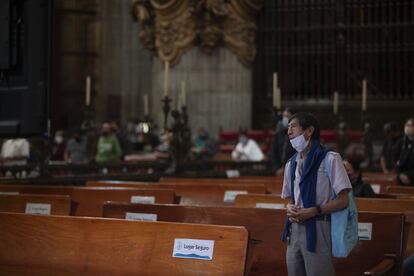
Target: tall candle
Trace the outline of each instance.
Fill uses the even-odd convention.
[[[177,101],[176,99],[176,109],[179,110],[180,110],[180,109],[182,105],[181,100],[182,96],[181,98],[181,94],[182,93],[178,92],[176,94]]]
[[[165,62],[165,66],[164,79],[164,96],[168,96],[168,85],[169,69],[169,62],[167,62],[169,61]]]
[[[278,99],[277,92],[278,94],[277,88],[278,90],[277,83],[277,73],[273,73],[273,106],[278,106]]]
[[[146,117],[149,113],[149,109],[148,96],[147,94],[146,94],[143,95],[144,103],[144,114]]]
[[[338,114],[339,100],[339,94],[336,90],[333,95],[333,111],[334,115],[337,115]]]
[[[280,110],[281,108],[281,90],[278,86],[277,91],[277,103],[276,107]]]
[[[91,93],[91,78],[92,77],[88,76],[86,78],[86,97],[85,102],[86,106],[89,106],[90,105]]]
[[[366,79],[363,79],[362,86],[362,111],[366,111],[367,103],[367,83]]]
[[[186,106],[186,82],[184,81],[181,82],[182,98],[182,106]]]

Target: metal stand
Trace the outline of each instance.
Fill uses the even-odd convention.
[[[169,172],[174,173],[179,172],[182,166],[188,159],[190,154],[191,148],[191,131],[188,125],[188,116],[186,107],[182,106],[183,115],[177,110],[173,110],[171,113],[174,121],[172,127],[172,133],[171,150],[173,162],[172,166]]]
[[[81,129],[86,132],[93,131],[94,131],[95,126],[94,117],[94,109],[93,109],[90,104],[89,106],[85,106],[84,113],[84,119],[81,125]]]
[[[171,109],[170,104],[172,100],[166,95],[161,101],[162,102],[163,102],[164,121],[164,130],[167,130],[168,126],[168,116]]]

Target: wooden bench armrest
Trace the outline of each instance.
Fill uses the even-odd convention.
[[[382,261],[375,266],[364,272],[364,275],[383,275],[389,271],[395,266],[396,262],[396,256],[393,254],[387,254],[383,257],[385,257]]]
[[[245,265],[245,274],[246,276],[249,275],[250,272],[253,264],[257,261],[257,255],[258,251],[254,248],[259,244],[263,242],[262,240],[261,240],[250,238],[250,234],[249,232],[249,237],[248,244],[246,260]]]

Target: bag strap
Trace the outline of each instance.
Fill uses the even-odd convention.
[[[330,169],[330,164],[328,158],[328,156],[329,150],[325,157],[325,165],[326,175],[331,186],[332,186],[331,181],[330,178],[331,174]],[[332,187],[332,191],[335,198],[337,196],[333,188],[334,187]]]
[[[291,189],[291,203],[294,204],[295,204],[295,196],[294,189],[295,173],[297,165],[297,163],[296,166],[293,165],[295,161],[296,163],[297,152],[290,158],[290,171]]]
[[[357,209],[354,198],[353,190],[351,189],[349,193],[348,194],[348,198],[349,196],[350,203],[348,207],[349,210],[356,211],[357,213]],[[325,159],[326,174],[328,178],[328,180],[331,184],[330,177],[330,168],[329,164],[328,159],[326,156]],[[337,196],[333,188],[332,187],[332,191],[335,198]]]

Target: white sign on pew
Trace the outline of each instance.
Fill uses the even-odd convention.
[[[155,196],[131,196],[131,203],[135,203],[148,204],[154,204],[155,202]]]
[[[214,244],[214,240],[209,240],[187,239],[175,239],[174,242],[173,257],[182,258],[187,258],[205,260],[213,260]]]
[[[15,191],[2,191],[1,190],[0,195],[19,195],[19,192]]]
[[[225,191],[224,198],[224,202],[231,203],[233,203],[234,202],[237,195],[242,194],[248,194],[248,191],[240,190],[227,190],[229,191]]]
[[[378,184],[371,184],[371,186],[373,190],[376,194],[379,194],[380,192],[381,186]]]
[[[371,240],[372,238],[372,223],[358,223],[358,236],[359,240]]]
[[[137,213],[127,212],[125,218],[128,220],[148,221],[157,221],[157,214],[145,213]]]
[[[51,213],[51,204],[37,203],[26,203],[25,213],[28,214],[35,214],[50,215]]]
[[[228,178],[236,178],[240,177],[240,172],[237,170],[226,170],[227,179]]]
[[[260,203],[256,203],[256,208],[260,208],[273,209],[283,209],[285,208],[285,204],[281,203],[262,203],[258,202]]]

